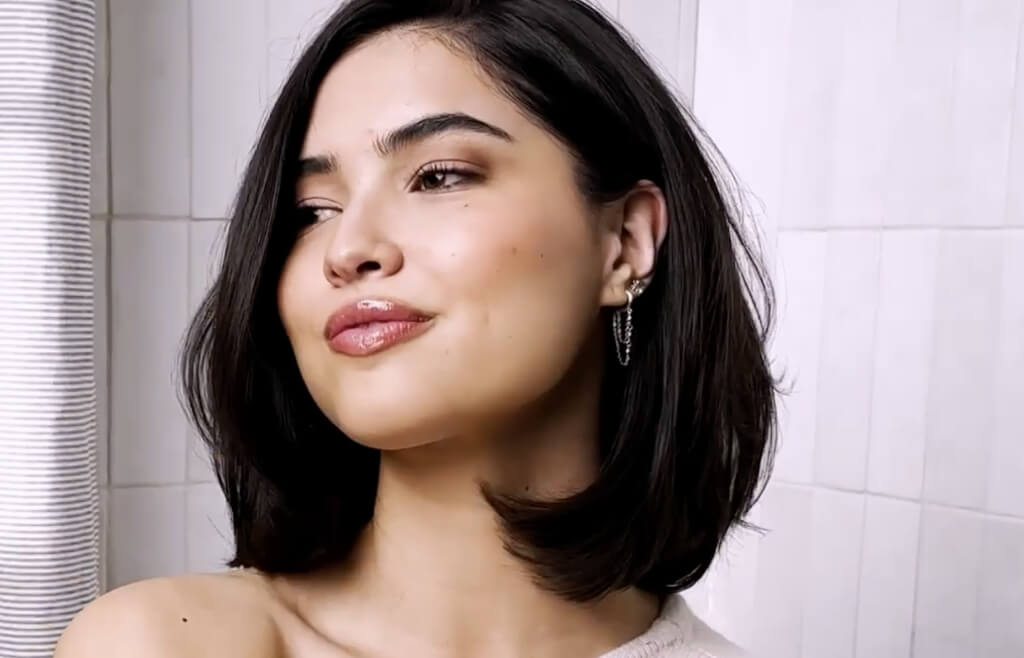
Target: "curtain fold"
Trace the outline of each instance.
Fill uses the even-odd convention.
[[[90,111],[94,62],[95,9],[93,0],[0,0],[0,657],[52,656],[54,644],[71,617],[98,594],[99,558],[99,514],[96,447],[97,423],[93,355],[93,283],[90,235]]]

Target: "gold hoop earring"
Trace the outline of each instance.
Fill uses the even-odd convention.
[[[624,367],[629,365],[631,357],[632,338],[633,330],[632,308],[634,300],[644,291],[644,285],[640,280],[634,280],[626,290],[627,302],[624,308],[618,310],[613,313],[612,322],[613,335],[617,357],[620,364]]]

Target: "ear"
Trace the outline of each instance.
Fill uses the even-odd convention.
[[[627,304],[626,291],[633,281],[640,280],[646,283],[653,274],[658,253],[667,233],[668,226],[667,205],[663,192],[653,182],[644,180],[639,182],[621,199],[610,207],[606,219],[606,257],[604,282],[600,305],[618,307]]]

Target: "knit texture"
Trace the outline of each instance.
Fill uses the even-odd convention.
[[[601,656],[600,658],[744,658],[745,654],[741,649],[724,638],[695,616],[681,596],[671,596],[666,601],[658,617],[646,632],[622,646]]]

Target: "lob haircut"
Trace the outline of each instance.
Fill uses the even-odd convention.
[[[214,468],[230,509],[236,552],[229,565],[257,568],[268,573],[303,572],[343,560],[373,515],[380,453],[348,438],[323,415],[306,389],[278,314],[275,289],[298,230],[289,220],[300,152],[317,92],[329,69],[348,51],[380,33],[399,28],[424,30],[477,62],[505,95],[560,140],[575,161],[581,193],[597,204],[619,199],[641,180],[654,181],[666,196],[669,225],[650,287],[634,306],[633,360],[628,368],[617,367],[608,330],[608,368],[602,386],[599,474],[589,487],[563,500],[540,501],[482,488],[503,525],[507,549],[529,566],[540,586],[579,603],[631,585],[661,595],[691,587],[706,572],[729,529],[742,522],[765,482],[775,444],[775,384],[764,349],[771,321],[771,287],[750,238],[744,236],[718,155],[691,117],[633,45],[600,12],[577,0],[353,0],[341,5],[300,57],[272,108],[241,181],[227,233],[222,268],[189,329],[181,358],[184,405],[212,455]]]

